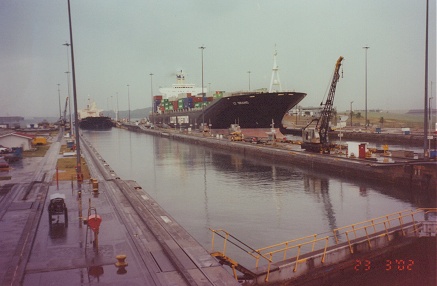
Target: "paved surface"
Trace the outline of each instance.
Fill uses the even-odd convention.
[[[117,179],[112,170],[104,171],[109,168],[98,154],[94,157],[94,151],[86,146],[82,149],[92,176],[99,180],[99,194],[93,193],[91,184],[85,183],[79,185],[75,182],[61,181],[58,188],[56,181],[52,181],[61,144],[60,137],[57,142],[53,142],[50,149],[44,158],[27,158],[13,166],[9,174],[13,179],[0,182],[0,285],[90,285],[94,284],[115,285],[238,285],[231,275],[213,258],[167,213],[134,182]],[[55,216],[50,227],[47,207],[50,195],[56,193],[64,194],[68,210],[68,224],[63,215]],[[82,219],[97,214],[103,219],[97,236],[88,226],[84,224]],[[127,266],[123,268],[115,267],[116,257],[119,253],[126,255]],[[81,190],[80,197],[77,190]]]

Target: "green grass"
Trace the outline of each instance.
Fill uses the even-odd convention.
[[[46,153],[50,147],[50,144],[46,144],[48,145],[41,145],[35,146],[35,148],[31,150],[28,150],[23,152],[23,156],[24,158],[29,157],[44,157]]]

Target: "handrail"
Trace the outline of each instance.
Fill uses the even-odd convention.
[[[394,218],[397,218],[404,217],[408,215],[412,215],[414,221],[414,214],[416,214],[424,211],[424,209],[418,209],[414,210],[406,210],[394,213],[389,214],[368,220],[353,224],[352,224],[338,228],[332,230],[337,245],[339,243],[338,236],[337,234],[341,234],[340,230],[343,230],[351,228],[355,235],[356,237],[356,231],[361,228],[355,228],[358,226],[366,224],[367,227],[369,224],[373,226],[375,231],[373,232],[376,232],[375,226],[380,224],[384,222],[388,222],[388,228],[391,228],[391,223],[390,223],[393,219],[389,217],[396,216],[398,216]],[[408,213],[406,214],[403,213]],[[381,220],[380,222],[378,221]]]
[[[345,233],[350,252],[353,253],[352,243],[353,239],[364,238],[366,239],[371,249],[371,235],[381,231],[390,241],[389,230],[396,226],[401,230],[403,235],[405,235],[405,228],[406,223],[413,225],[414,233],[418,234],[418,222],[414,216],[420,213],[426,214],[431,213],[437,213],[437,209],[421,208],[413,210],[406,210],[389,214],[361,222],[345,226],[332,230],[334,236],[328,236],[318,237],[318,233],[299,238],[256,249],[249,246],[223,229],[209,229],[212,233],[212,248],[214,252],[215,233],[224,240],[222,255],[226,256],[227,246],[228,242],[248,254],[255,259],[255,268],[258,269],[260,259],[263,258],[267,263],[266,277],[264,281],[268,281],[272,263],[287,260],[287,253],[292,250],[297,249],[295,265],[293,271],[297,271],[298,264],[306,260],[300,258],[303,254],[319,250],[323,251],[321,262],[324,264],[329,244],[329,238],[333,237],[335,241],[335,245],[339,244],[338,235]],[[279,253],[283,253],[281,260],[275,261],[274,256]],[[316,244],[325,241],[322,247],[316,249]],[[311,245],[306,252],[302,252],[303,248]]]
[[[212,240],[212,251],[214,251],[214,234],[216,234],[224,239],[224,245],[222,253],[224,255],[226,255],[226,251],[227,243],[228,242],[232,244],[241,250],[245,252],[256,259],[259,260],[260,257],[262,257],[268,261],[270,260],[262,254],[260,252],[244,243],[240,240],[226,231],[222,229],[218,229],[216,230],[209,228],[209,230],[213,233]],[[238,245],[234,242],[230,240],[229,241],[229,237],[235,240],[251,251],[249,251]],[[253,253],[257,253],[259,255],[254,255]],[[220,234],[222,231],[225,235]]]

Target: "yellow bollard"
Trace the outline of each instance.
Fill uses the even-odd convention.
[[[118,260],[115,264],[116,267],[125,267],[129,264],[124,260],[128,257],[124,254],[119,254],[121,255],[117,255],[116,258]]]
[[[118,268],[117,273],[117,274],[122,275],[127,273],[127,271],[125,267],[129,264],[125,261],[125,260],[127,256],[123,254],[119,254],[121,255],[117,255],[116,258],[119,261],[115,263],[115,266]]]
[[[93,178],[92,179],[91,177],[90,182],[92,185],[93,193],[98,193],[99,183],[97,179]]]

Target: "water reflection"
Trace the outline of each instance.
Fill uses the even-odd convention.
[[[325,178],[317,178],[309,176],[304,176],[304,185],[305,191],[314,194],[317,203],[323,205],[324,213],[327,219],[329,224],[330,230],[336,229],[337,227],[334,208],[330,198],[329,191],[329,180]]]
[[[208,228],[223,228],[239,237],[244,238],[253,247],[259,247],[311,234],[328,232],[334,228],[369,219],[401,210],[420,207],[428,201],[398,188],[384,188],[363,181],[355,182],[346,178],[334,178],[330,175],[305,169],[292,165],[278,164],[262,159],[246,157],[242,154],[231,154],[223,151],[149,135],[130,132],[115,128],[109,132],[84,132],[84,134],[98,151],[122,179],[134,179],[163,207],[205,247],[209,247],[211,237]]]

